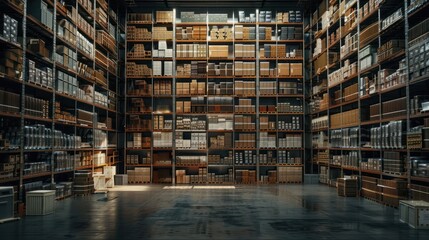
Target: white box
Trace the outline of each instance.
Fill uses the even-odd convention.
[[[94,183],[94,187],[95,191],[100,191],[107,190],[106,183],[106,176],[103,174],[95,174],[93,175]]]
[[[26,193],[26,215],[45,215],[50,214],[54,212],[55,190],[38,190],[34,191],[31,191]]]
[[[424,201],[405,200],[401,200],[400,203],[399,209],[400,213],[400,221],[406,223],[407,223],[412,227],[418,229],[429,229],[429,203]]]

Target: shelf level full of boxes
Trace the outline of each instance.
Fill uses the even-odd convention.
[[[13,185],[20,194],[14,199],[25,200],[25,192],[40,189],[57,189],[57,198],[68,196],[77,188],[80,193],[92,193],[94,185],[89,182],[87,188],[81,187],[82,180],[73,186],[74,177],[78,174],[90,174],[102,171],[103,166],[114,166],[118,160],[118,115],[117,102],[118,82],[124,73],[120,69],[118,52],[121,47],[119,36],[124,33],[117,14],[120,6],[116,1],[101,0],[97,1],[83,0],[37,0],[31,1],[7,0],[0,3],[1,26],[0,41],[2,47],[0,54],[0,185]]]
[[[423,89],[428,88],[427,62],[428,22],[422,18],[429,10],[427,1],[400,1],[354,0],[352,1],[322,1],[313,10],[312,22],[306,28],[309,40],[306,46],[312,53],[310,59],[312,71],[308,74],[311,84],[312,143],[313,163],[320,169],[320,182],[335,186],[337,178],[345,176],[355,176],[360,179],[361,195],[365,197],[390,206],[398,206],[400,200],[411,198],[421,200],[429,200],[428,150],[429,98]]]
[[[130,183],[134,183],[241,184],[302,182],[304,156],[303,58],[303,17],[301,11],[249,10],[226,10],[222,13],[213,13],[209,10],[194,11],[178,10],[146,12],[135,12],[128,8],[127,18],[126,63],[127,86],[126,101],[126,136],[125,163]]]

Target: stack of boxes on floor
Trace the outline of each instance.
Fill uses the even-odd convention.
[[[91,171],[80,170],[82,171],[77,171],[74,175],[73,189],[73,193],[76,195],[85,195],[92,194],[94,191],[94,179],[93,179]]]
[[[408,199],[407,181],[402,179],[391,179],[393,180],[380,179],[366,176],[362,176],[362,189],[361,193],[363,197],[367,198],[372,200],[389,206],[398,207],[400,202],[398,201]]]

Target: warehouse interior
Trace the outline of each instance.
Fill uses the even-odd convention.
[[[429,56],[429,2],[425,0],[217,0],[5,0],[0,2],[0,230],[7,239],[208,239],[362,239],[426,239],[429,226]]]

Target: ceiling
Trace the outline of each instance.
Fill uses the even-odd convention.
[[[155,8],[213,8],[217,7],[224,8],[273,8],[279,7],[284,8],[291,8],[308,9],[311,0],[125,0],[127,6],[134,8],[148,8],[146,7]]]

